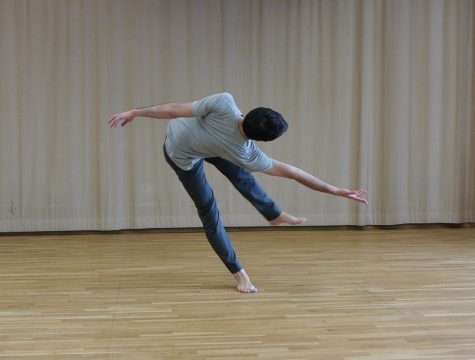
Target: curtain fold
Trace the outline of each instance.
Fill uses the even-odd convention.
[[[307,225],[350,225],[420,223],[458,223],[475,221],[475,73],[475,2],[471,0],[390,0],[332,1],[250,0],[237,1],[199,0],[0,0],[0,232],[187,227],[200,225],[192,203],[162,156],[166,120],[139,119],[122,129],[109,129],[106,122],[109,115],[130,108],[174,101],[191,101],[222,90],[232,93],[243,114],[257,106],[273,107],[289,121],[289,130],[281,139],[260,145],[271,157],[294,164],[335,185],[351,188],[368,188],[370,205],[366,206],[312,191],[290,181],[256,174],[256,178],[285,211],[309,218]],[[216,170],[206,167],[226,226],[255,226],[267,224]]]

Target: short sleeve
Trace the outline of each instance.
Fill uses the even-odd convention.
[[[231,94],[227,93],[221,93],[217,94],[211,95],[199,100],[192,102],[192,115],[195,117],[202,117],[208,115],[209,113],[224,114],[229,113],[235,106],[234,100]]]
[[[272,159],[266,154],[256,145],[252,141],[252,147],[250,153],[249,161],[242,165],[246,168],[252,172],[264,172],[268,170],[272,167],[273,163]]]

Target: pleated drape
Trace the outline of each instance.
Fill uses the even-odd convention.
[[[308,218],[308,225],[355,225],[446,222],[450,224],[475,221],[475,117],[474,112],[475,4],[473,0],[262,1],[174,0],[0,0],[0,231],[98,230],[139,228],[187,227],[200,225],[193,206],[161,153],[167,121],[140,119],[123,129],[108,129],[106,119],[114,113],[134,107],[174,101],[192,101],[216,92],[229,91],[244,113],[257,106],[269,106],[281,112],[289,122],[289,131],[277,141],[261,145],[271,157],[299,166],[334,185],[368,189],[370,204],[366,206],[312,191],[290,181],[256,174],[257,178],[284,210]],[[261,226],[267,224],[218,172],[211,167],[206,169],[226,226]]]

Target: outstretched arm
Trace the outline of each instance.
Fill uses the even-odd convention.
[[[163,119],[171,119],[181,117],[192,117],[192,102],[188,103],[171,103],[151,106],[149,107],[135,109],[119,113],[114,115],[107,120],[110,127],[123,126],[133,121],[135,117],[145,117]]]
[[[336,187],[325,182],[299,168],[273,159],[273,167],[265,172],[267,175],[283,177],[294,180],[311,189],[322,192],[344,197],[353,200],[366,204],[368,204],[368,200],[361,197],[362,195],[367,194],[367,191],[362,189],[353,191],[343,188]]]

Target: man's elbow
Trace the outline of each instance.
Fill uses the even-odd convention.
[[[265,172],[267,175],[281,177],[291,179],[295,179],[297,176],[297,169],[294,167],[287,164],[279,163],[274,163],[272,167],[267,171]]]
[[[180,117],[180,111],[179,104],[177,103],[171,103],[169,104],[166,112],[170,119],[172,119]]]

